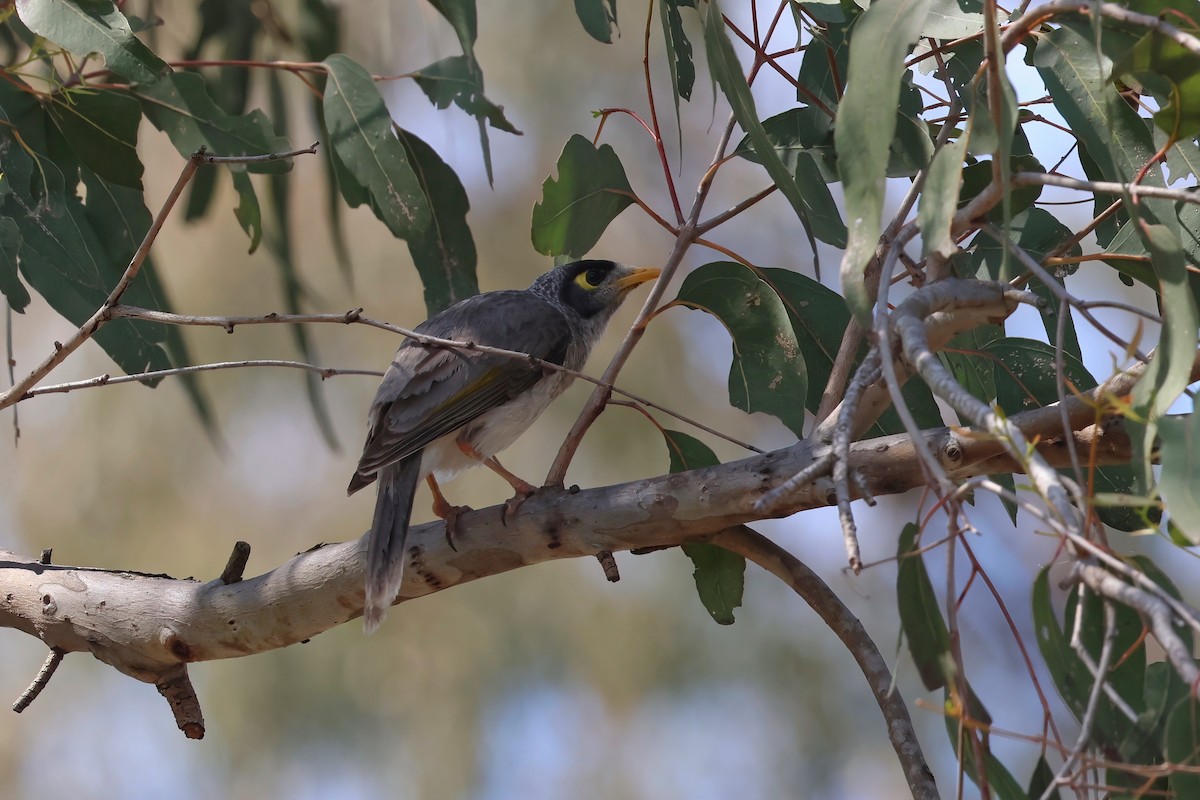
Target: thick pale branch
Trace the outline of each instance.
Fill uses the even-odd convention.
[[[178,580],[163,576],[45,564],[0,550],[0,626],[21,630],[64,652],[87,652],[133,677],[157,684],[181,663],[238,657],[294,644],[360,615],[363,601],[363,552],[360,540],[316,548],[265,574],[237,582]],[[817,459],[826,457],[830,448],[801,442],[790,448],[718,466],[578,492],[544,490],[528,500],[505,528],[498,507],[466,513],[451,550],[440,522],[412,528],[402,601],[524,566],[558,559],[673,545],[705,539],[732,526],[764,518],[754,507],[757,498]],[[859,442],[851,450],[851,464],[873,496],[895,494],[922,485],[911,439],[903,434]],[[957,480],[1013,467],[1000,442],[944,428],[924,433],[929,448],[944,455],[948,473]],[[832,482],[822,478],[790,495],[773,517],[833,503]],[[1099,463],[1116,463],[1128,458],[1128,441],[1117,425],[1094,429]],[[1068,464],[1066,448],[1046,439],[1038,449],[1051,464]],[[1025,418],[1040,423],[1044,418],[1034,411]]]

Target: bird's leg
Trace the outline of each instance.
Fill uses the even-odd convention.
[[[435,515],[444,520],[445,524],[445,534],[446,540],[450,547],[457,552],[457,548],[452,537],[458,533],[458,519],[461,514],[471,510],[469,506],[453,505],[448,502],[442,493],[435,477],[431,473],[426,479],[434,499],[432,510]]]
[[[519,508],[526,499],[536,493],[537,487],[529,483],[505,468],[500,463],[495,457],[484,458],[470,443],[459,439],[456,444],[464,454],[479,461],[505,480],[514,489],[515,495],[504,504],[502,512],[502,523],[506,525],[508,520]]]

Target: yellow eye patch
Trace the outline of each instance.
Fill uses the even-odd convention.
[[[594,290],[603,284],[608,274],[607,270],[601,268],[593,267],[577,275],[574,280],[577,285],[588,291]]]

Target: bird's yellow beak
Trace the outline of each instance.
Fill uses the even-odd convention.
[[[641,284],[657,278],[661,274],[661,270],[656,268],[635,268],[631,273],[618,279],[615,283],[619,290],[623,292],[627,291]]]

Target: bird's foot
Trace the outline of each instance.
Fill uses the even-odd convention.
[[[530,497],[537,493],[538,488],[522,480],[519,485],[514,484],[515,493],[514,496],[504,503],[501,513],[501,522],[506,528],[509,519],[515,515],[523,503]]]
[[[460,534],[459,519],[461,515],[473,510],[470,506],[462,505],[446,505],[435,508],[435,513],[444,520],[445,528],[445,538],[451,549],[457,552],[457,548],[454,541],[454,537]]]

